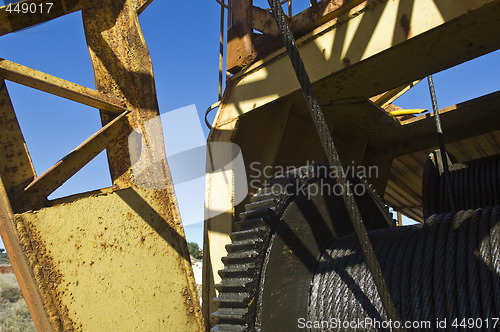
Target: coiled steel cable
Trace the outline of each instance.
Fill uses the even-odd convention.
[[[454,322],[460,323],[464,319],[474,319],[474,330],[493,330],[493,318],[500,315],[500,206],[433,215],[422,226],[409,226],[383,230],[369,231],[375,251],[380,258],[382,270],[390,287],[391,294],[404,322],[430,321],[432,331],[437,329],[436,322],[446,318],[449,330]],[[326,251],[318,265],[311,287],[311,294],[308,321],[321,321],[335,319],[344,320],[357,318],[363,321],[367,318],[379,319],[388,319],[381,307],[380,302],[370,271],[363,260],[362,250],[352,234],[335,240]],[[332,288],[342,291],[332,293],[325,291]],[[406,280],[411,280],[409,287],[402,286]],[[328,330],[328,328],[319,328],[312,331]],[[373,328],[365,327],[365,330],[376,330]],[[401,269],[400,263],[407,266]],[[344,278],[347,273],[351,279]],[[410,325],[409,329],[418,330]]]
[[[451,184],[456,209],[460,210],[473,209],[490,206],[500,205],[500,156],[496,155],[471,161],[464,164],[456,164],[451,167],[448,177]],[[453,209],[448,200],[449,191],[446,185],[446,178],[441,174],[435,187],[439,194],[435,197],[426,199],[437,199],[436,204],[427,204],[429,207],[429,215],[448,212]]]
[[[500,223],[496,222],[500,219],[500,209],[495,209],[490,217],[490,242],[491,264],[491,268],[495,275],[500,275],[500,248],[494,244],[497,242],[500,237]],[[495,300],[495,305],[496,313],[500,312],[500,283],[493,283],[493,297]]]
[[[309,78],[298,49],[279,0],[268,0],[270,6],[279,31],[300,85],[315,126],[329,163],[333,167],[340,170],[342,166],[330,132]],[[347,180],[344,175],[339,175],[337,181],[342,188],[342,196],[348,211],[349,216],[363,251],[368,266],[373,275],[373,278],[378,290],[382,303],[389,318],[393,320],[398,320],[398,314],[395,308],[375,254],[372,247],[366,228],[363,223],[359,209],[349,188]]]

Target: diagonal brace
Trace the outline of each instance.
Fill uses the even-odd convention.
[[[117,113],[123,112],[126,109],[122,101],[95,90],[68,81],[36,70],[7,60],[0,58],[0,76],[8,80],[55,95],[81,103],[99,109]]]
[[[7,6],[0,7],[0,36],[34,26],[71,13],[81,10],[83,7],[87,6],[97,5],[96,1],[92,0],[26,0],[12,3],[12,6],[19,4],[19,9],[24,4],[36,9],[32,12],[30,10],[26,13],[12,11],[10,12],[7,11]],[[49,3],[53,4],[50,6],[47,4]],[[34,8],[31,4],[35,4]]]
[[[28,185],[25,189],[16,195],[12,201],[13,208],[15,212],[25,211],[31,209],[38,209],[44,206],[46,201],[46,197],[58,188],[101,152],[119,135],[123,135],[123,125],[126,124],[127,115],[130,111],[125,111],[98,131],[88,139]]]

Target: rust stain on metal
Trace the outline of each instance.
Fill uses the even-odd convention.
[[[125,122],[128,111],[126,111],[107,124],[79,146],[50,168],[44,173],[33,181],[17,195],[15,197],[13,207],[16,212],[23,212],[29,209],[38,209],[48,205],[46,197],[55,190],[103,150],[110,141],[109,136],[116,135],[119,131],[122,122]]]
[[[187,311],[189,315],[190,316],[194,319],[196,318],[195,315],[195,310],[194,301],[191,295],[191,293],[187,287],[184,287],[181,293],[185,300],[184,303],[188,310]]]
[[[44,305],[53,328],[57,331],[76,331],[76,325],[69,317],[69,311],[67,307],[63,305],[57,289],[62,283],[64,279],[63,275],[56,268],[51,255],[47,250],[45,245],[34,225],[27,221],[20,215],[16,215],[16,225],[20,239],[35,275],[36,280],[44,301]]]
[[[405,14],[404,13],[401,17],[400,21],[400,25],[403,29],[404,30],[406,39],[408,39],[410,35],[411,28],[410,23],[410,21],[407,15]]]
[[[88,88],[33,69],[4,59],[0,58],[0,73],[1,77],[14,82],[56,95],[65,98],[93,107],[100,108],[115,113],[120,113],[124,111],[122,100],[116,99],[110,96]]]
[[[156,190],[137,188],[128,188],[109,193],[82,198],[38,211],[25,213],[18,220],[25,219],[20,227],[30,248],[33,270],[39,271],[37,280],[44,285],[44,302],[49,304],[52,320],[60,326],[59,330],[109,330],[109,326],[143,326],[145,330],[151,330],[157,320],[152,317],[160,319],[162,326],[178,326],[181,330],[192,331],[202,329],[200,307],[192,274],[184,236],[179,219],[175,217],[174,200],[169,190]],[[75,324],[71,325],[63,320],[68,315]],[[65,220],[68,215],[72,215],[72,222],[68,225]],[[135,310],[142,312],[137,317],[130,314]],[[140,308],[134,308],[130,303],[136,303]],[[144,271],[142,275],[133,272],[138,270]],[[116,318],[122,323],[113,322]]]
[[[34,179],[35,173],[18,121],[11,102],[7,87],[4,80],[0,78],[0,126],[2,129],[0,132],[0,175],[4,183],[7,194],[11,197],[18,191]]]
[[[128,123],[123,125],[120,135],[115,136],[113,143],[108,145],[107,151],[110,170],[114,185],[120,188],[125,188],[134,183],[131,172],[127,138],[133,128],[141,127],[148,120],[159,115],[151,59],[140,28],[136,11],[131,9],[136,5],[135,1],[127,0],[117,4],[105,2],[101,5],[86,9],[82,11],[85,32],[93,66],[97,90],[124,100],[128,109],[133,110]],[[107,112],[101,112],[101,119],[103,124],[109,123],[112,119]]]

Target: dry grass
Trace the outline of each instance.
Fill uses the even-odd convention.
[[[10,262],[6,253],[0,253],[0,265],[10,265]]]
[[[27,307],[14,274],[9,273],[7,274],[0,274],[0,332],[21,332],[36,331]]]

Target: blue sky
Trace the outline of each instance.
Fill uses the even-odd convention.
[[[160,112],[164,114],[190,105],[198,111],[198,123],[192,112],[186,112],[187,119],[174,112],[165,125],[167,144],[167,155],[179,148],[178,143],[183,140],[186,149],[198,147],[209,133],[202,119],[206,108],[217,100],[220,6],[214,1],[197,1],[189,4],[181,1],[162,1],[156,0],[140,15],[140,23],[151,54],[155,76]],[[37,173],[39,175],[100,128],[99,112],[89,107],[16,84],[6,82]],[[77,12],[28,29],[0,37],[0,57],[94,89],[93,72],[84,36],[81,14]],[[488,55],[434,76],[439,106],[441,108],[488,93],[500,90],[500,51]],[[193,241],[202,244],[204,179],[197,179],[175,186],[188,241]],[[111,183],[105,155],[102,153],[54,193],[51,198],[59,197],[109,186]],[[424,80],[396,102],[399,107],[431,109],[427,84]],[[177,173],[173,168],[174,180]]]

